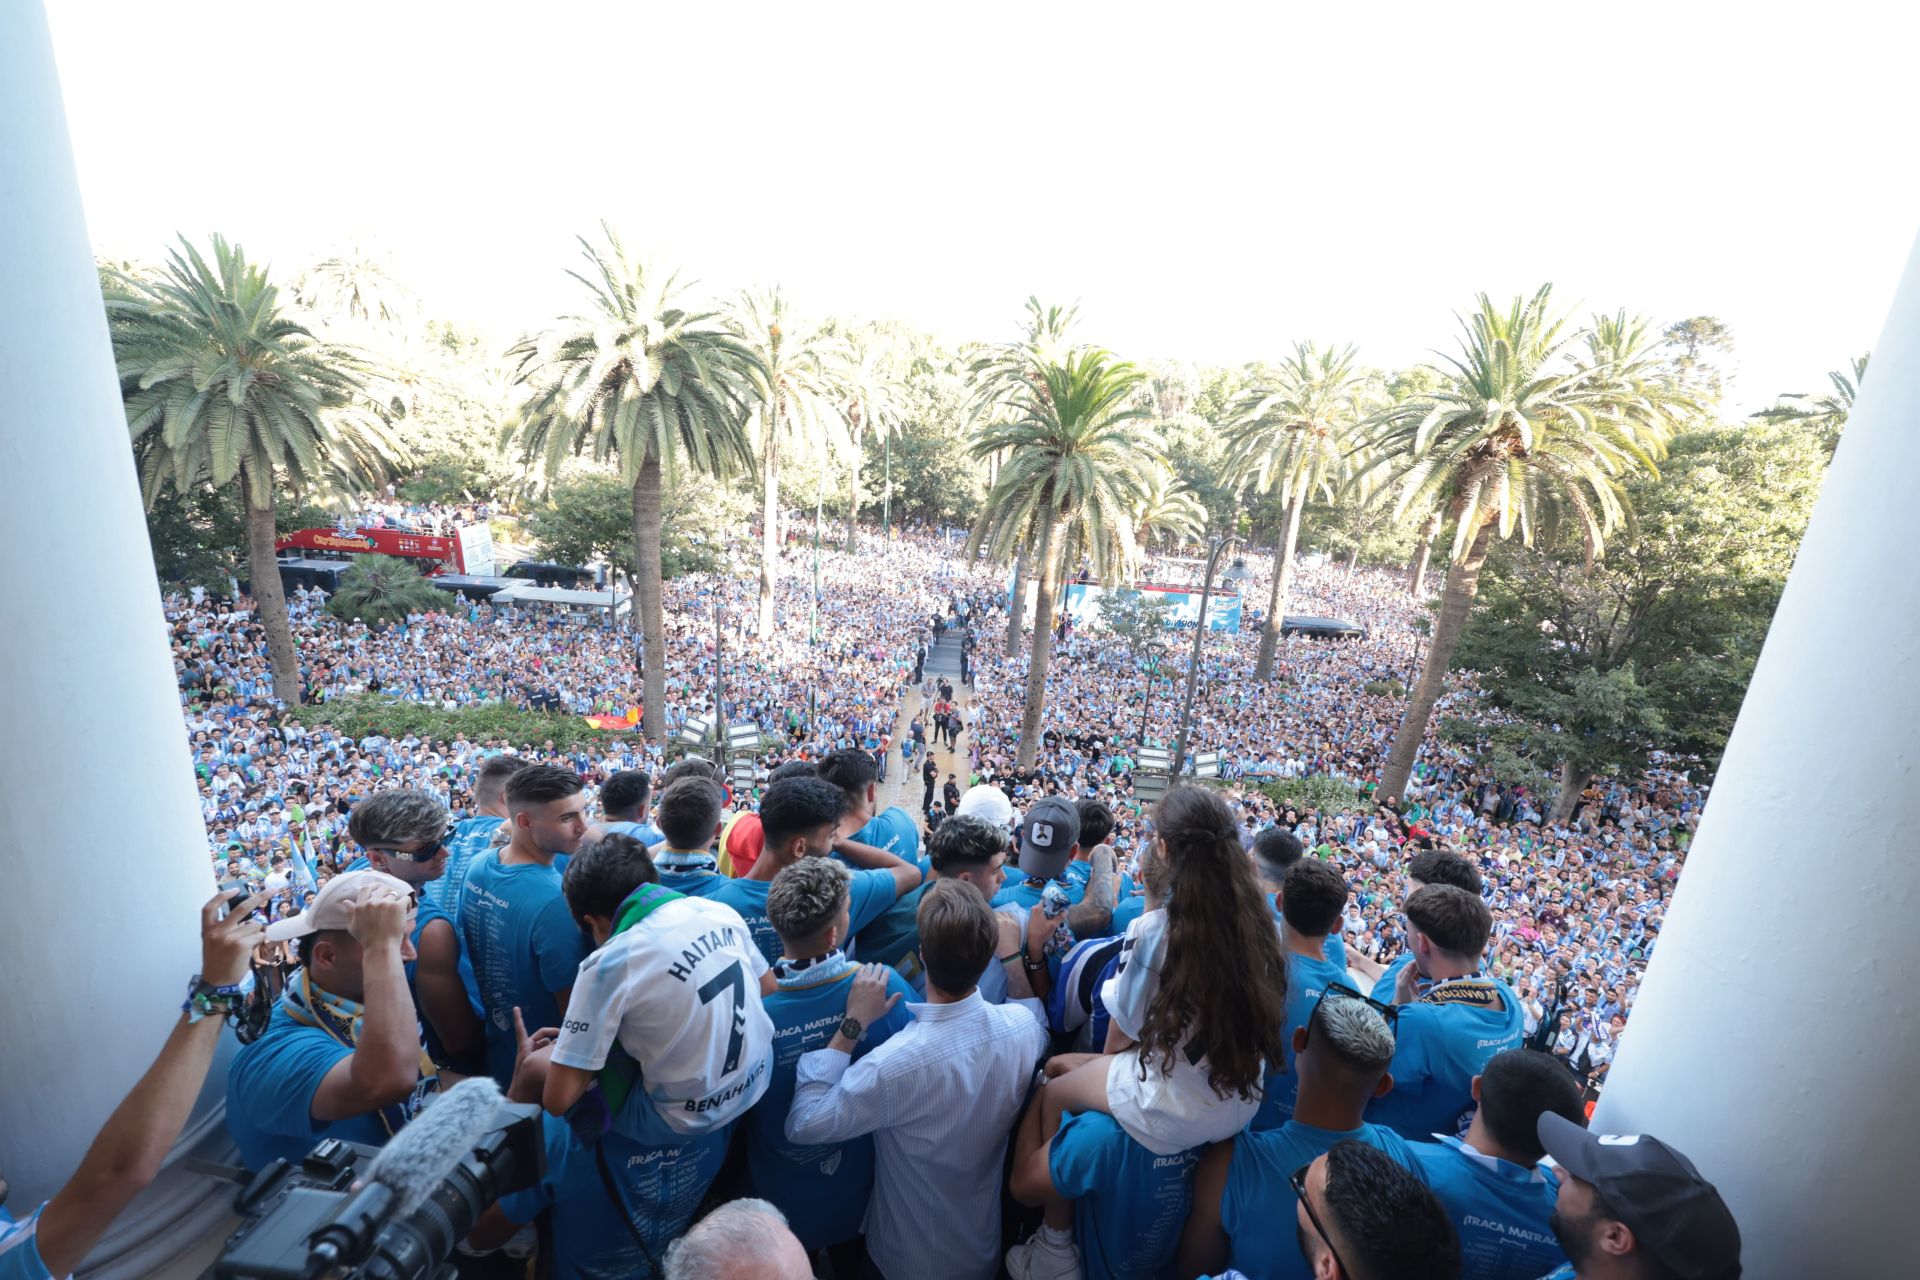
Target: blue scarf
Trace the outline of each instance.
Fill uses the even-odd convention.
[[[780,989],[803,989],[824,985],[838,980],[859,966],[847,958],[842,950],[836,948],[820,956],[799,960],[784,958],[775,961],[772,967]]]

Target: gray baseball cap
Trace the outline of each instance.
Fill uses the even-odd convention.
[[[1080,824],[1076,806],[1062,797],[1048,796],[1035,803],[1027,810],[1020,834],[1019,849],[1019,869],[1027,877],[1037,879],[1055,879],[1064,873],[1079,839]]]

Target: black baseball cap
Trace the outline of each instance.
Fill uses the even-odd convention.
[[[1686,1280],[1708,1280],[1730,1272],[1739,1264],[1740,1238],[1735,1219],[1716,1189],[1683,1154],[1650,1135],[1599,1135],[1549,1111],[1538,1117],[1537,1134],[1548,1155],[1568,1173],[1595,1186],[1649,1254]]]

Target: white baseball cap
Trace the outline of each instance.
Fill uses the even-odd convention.
[[[340,931],[349,928],[350,918],[347,908],[376,889],[390,888],[410,901],[413,889],[405,881],[384,872],[365,870],[341,874],[332,878],[321,888],[308,908],[292,916],[269,923],[264,936],[266,941],[284,941],[322,931]]]

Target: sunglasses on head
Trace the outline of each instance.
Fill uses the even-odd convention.
[[[1397,1026],[1398,1006],[1381,1002],[1350,987],[1343,984],[1333,983],[1324,988],[1320,1001],[1316,1002],[1313,1014],[1317,1014],[1322,1004],[1331,999],[1361,1000],[1379,1013],[1391,1028]]]
[[[367,846],[368,852],[379,851],[398,859],[417,863],[430,861],[444,849],[449,847],[456,834],[455,824],[449,823],[441,835],[413,851],[408,851],[382,846]]]

